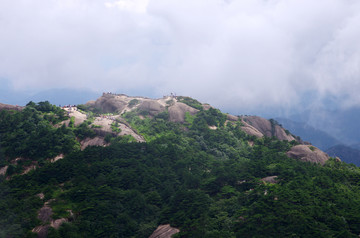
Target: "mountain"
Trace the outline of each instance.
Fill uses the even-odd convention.
[[[349,145],[354,144],[360,142],[360,134],[358,133],[360,130],[360,125],[358,122],[360,119],[360,107],[351,107],[349,108],[340,108],[331,110],[327,110],[322,108],[317,109],[309,110],[289,116],[288,119],[295,121],[303,122],[319,130],[325,131],[330,135],[335,138],[343,144]]]
[[[358,144],[354,144],[349,147],[359,150],[360,150],[360,143],[356,143]]]
[[[97,99],[77,106],[58,107],[46,101],[28,104],[25,108],[4,107],[0,114],[0,237],[154,237],[158,235],[184,237],[354,237],[360,235],[360,215],[356,211],[360,210],[360,168],[330,157],[318,148],[302,141],[274,121],[255,116],[236,116],[223,113],[212,106],[184,96],[168,96],[158,99],[106,93]]]
[[[51,90],[42,91],[30,96],[26,99],[28,101],[26,102],[32,101],[36,102],[45,101],[49,101],[53,104],[58,105],[67,105],[72,104],[70,105],[80,104],[84,103],[92,99],[98,95],[98,93],[89,90],[83,89],[49,89]]]
[[[303,140],[308,141],[312,144],[323,150],[331,156],[334,157],[339,157],[343,161],[347,163],[352,163],[360,167],[360,158],[359,151],[360,147],[356,144],[349,146],[344,145],[341,141],[339,141],[325,132],[321,130],[315,128],[311,126],[306,123],[294,121],[284,118],[275,118],[280,123],[286,128],[293,133],[301,137]]]
[[[57,89],[51,89],[34,93],[26,91],[15,91],[8,88],[0,89],[0,101],[7,104],[25,105],[31,101],[37,102],[44,101],[49,101],[56,105],[81,104],[86,102],[98,96],[98,93],[85,89],[73,89],[69,88]]]
[[[326,153],[333,157],[338,157],[343,161],[347,163],[352,163],[358,166],[360,166],[360,150],[355,149],[348,146],[342,145],[336,145],[326,150]]]
[[[323,150],[325,150],[331,147],[342,143],[327,133],[321,130],[315,128],[303,122],[299,122],[284,118],[276,118],[276,122],[277,121],[290,131],[295,134],[301,137],[303,140],[311,142],[314,145],[318,147]]]

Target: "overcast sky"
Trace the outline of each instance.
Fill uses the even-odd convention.
[[[0,1],[0,87],[20,91],[37,91],[55,88],[86,88],[99,91],[136,92],[160,97],[173,91],[180,95],[187,95],[223,108],[231,110],[258,107],[292,108],[307,103],[317,104],[335,102],[344,107],[360,105],[360,1],[356,0],[185,0],[26,0],[7,1]]]

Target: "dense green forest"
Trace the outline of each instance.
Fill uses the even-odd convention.
[[[79,139],[94,136],[87,121],[78,126],[62,123],[69,119],[63,110],[46,102],[30,103],[21,111],[0,111],[0,166],[10,166],[5,175],[0,177],[0,237],[37,237],[31,230],[42,224],[37,213],[47,200],[53,211],[52,219],[65,218],[69,220],[58,229],[49,228],[47,237],[149,237],[159,224],[169,224],[181,230],[174,237],[357,237],[360,233],[360,168],[332,159],[328,160],[324,166],[288,158],[285,153],[298,142],[281,141],[275,138],[258,138],[245,134],[241,129],[241,121],[227,123],[225,115],[216,109],[202,110],[194,116],[187,114],[185,124],[170,122],[166,111],[152,117],[145,115],[142,119],[136,112],[128,112],[123,117],[134,129],[146,139],[146,143],[135,142],[127,137],[110,138],[111,143],[108,147],[92,146],[80,151]],[[21,176],[24,167],[35,162],[39,168]],[[47,159],[63,153],[65,158],[53,163]],[[274,182],[265,182],[261,179],[270,176],[277,176]],[[24,158],[16,164],[11,163],[17,157]],[[186,99],[190,105],[197,102]],[[216,130],[208,128],[216,125]],[[37,194],[45,194],[43,199]]]

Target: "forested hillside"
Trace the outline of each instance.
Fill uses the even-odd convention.
[[[78,123],[70,113],[47,102],[30,103],[21,111],[4,110],[0,112],[0,237],[149,237],[159,225],[168,224],[181,230],[173,237],[357,237],[360,233],[360,169],[332,158],[328,159],[322,164],[289,158],[287,153],[301,142],[300,140],[280,140],[275,136],[280,133],[280,127],[274,122],[269,122],[272,137],[263,136],[249,120],[245,122],[241,117],[229,116],[189,98],[179,98],[173,102],[164,101],[164,106],[155,106],[141,102],[129,100],[117,111],[107,114],[95,103],[79,106],[77,110],[87,115],[86,120]],[[96,123],[98,119],[107,116],[114,120],[107,129]],[[100,146],[82,145],[91,138],[103,139]],[[123,133],[126,128],[131,128],[131,134]],[[307,145],[310,151],[316,150],[313,146]],[[293,138],[287,130],[286,138]]]

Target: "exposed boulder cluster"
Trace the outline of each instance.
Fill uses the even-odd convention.
[[[32,228],[32,232],[37,233],[37,237],[40,238],[45,238],[47,237],[49,228],[51,227],[55,229],[58,229],[64,222],[68,222],[67,218],[52,219],[53,211],[49,204],[52,200],[45,202],[44,206],[38,211],[38,219],[41,221],[42,225],[38,226],[33,229]],[[42,199],[44,198],[44,194],[38,194],[39,198]],[[71,210],[70,212],[69,210],[70,214],[72,214]]]
[[[153,99],[142,97],[132,97],[122,94],[112,94],[104,93],[102,97],[101,97],[95,101],[89,101],[86,105],[90,107],[95,108],[100,111],[106,113],[111,113],[116,112],[121,114],[127,112],[137,110],[140,112],[146,112],[151,116],[155,116],[160,113],[165,111],[167,109],[169,113],[169,117],[170,121],[183,123],[184,121],[186,112],[189,112],[191,115],[195,115],[199,110],[189,106],[181,102],[179,102],[175,96],[165,96],[159,99]]]
[[[298,159],[302,161],[307,162],[320,163],[321,165],[325,164],[325,163],[329,158],[328,154],[327,154],[319,149],[311,145],[297,145],[293,147],[292,147],[290,151],[287,152],[287,155],[291,158]]]
[[[86,106],[104,114],[110,114],[113,116],[96,116],[91,125],[96,134],[95,138],[86,138],[80,142],[82,150],[88,146],[95,145],[105,146],[109,144],[104,139],[107,133],[113,134],[113,136],[131,135],[137,142],[145,142],[144,137],[131,127],[122,116],[125,113],[134,111],[140,115],[146,115],[150,117],[154,117],[160,113],[167,112],[169,120],[173,122],[184,123],[187,114],[194,116],[201,110],[208,110],[212,107],[208,104],[202,104],[193,99],[184,97],[168,96],[158,99],[152,99],[144,97],[134,97],[121,94],[105,93],[96,100],[87,102]],[[287,154],[289,157],[299,159],[303,161],[309,161],[317,163],[324,164],[329,157],[328,155],[317,148],[307,144],[294,136],[274,120],[269,120],[256,116],[237,116],[226,114],[226,120],[232,122],[241,121],[241,127],[243,131],[249,135],[259,138],[266,137],[275,137],[281,140],[291,141],[295,140],[301,144],[293,147]],[[79,110],[70,107],[65,109],[70,117],[74,117],[74,123],[76,127],[87,120],[87,115]],[[9,105],[0,103],[0,110],[22,110],[23,107]],[[196,101],[199,107],[194,108],[192,104],[184,103],[181,98]],[[119,132],[114,132],[112,126],[115,122],[119,129]],[[64,122],[68,125],[71,119]],[[216,130],[216,126],[211,127],[211,129]]]
[[[297,139],[293,136],[273,120],[267,120],[267,119],[256,116],[242,116],[241,118],[243,121],[244,125],[243,127],[244,131],[251,135],[253,135],[257,137],[261,137],[265,136],[270,137],[275,137],[279,139],[279,140],[283,140],[292,141]]]
[[[87,103],[88,106],[93,107],[103,112],[114,112],[123,113],[136,110],[139,112],[145,112],[150,116],[155,116],[158,114],[167,110],[169,114],[169,121],[183,123],[187,112],[192,116],[199,112],[199,110],[177,100],[177,97],[173,96],[169,96],[158,99],[153,99],[142,97],[132,97],[122,94],[118,94],[104,93],[103,96],[95,101],[91,101]],[[249,135],[259,138],[265,137],[275,137],[280,140],[293,141],[295,140],[301,144],[292,148],[287,154],[289,157],[299,159],[303,161],[310,161],[316,163],[324,164],[329,157],[327,154],[292,135],[289,131],[286,130],[274,120],[269,120],[256,116],[236,116],[227,114],[227,120],[233,122],[241,120],[242,126],[242,130]],[[212,107],[208,104],[202,104],[203,110],[207,110]],[[138,136],[137,141],[144,141],[139,134]],[[83,143],[83,147],[87,144],[91,145],[93,141]],[[100,145],[105,145],[104,141],[101,141]],[[136,133],[131,134],[136,137]]]

